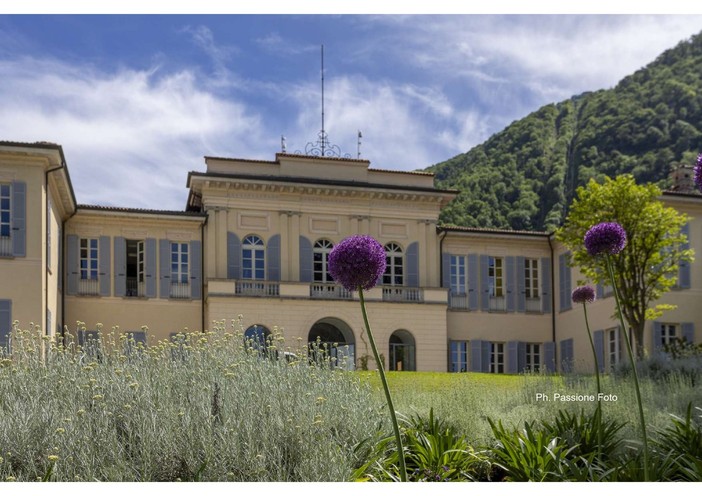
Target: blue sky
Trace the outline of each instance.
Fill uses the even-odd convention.
[[[702,29],[702,16],[678,15],[137,15],[0,15],[0,140],[49,141],[63,145],[79,203],[182,209],[187,196],[185,179],[189,170],[204,170],[203,155],[273,159],[285,134],[289,153],[303,149],[320,131],[320,45],[325,47],[325,127],[331,142],[355,157],[357,130],[363,130],[362,157],[370,160],[373,167],[402,170],[421,169],[464,152],[543,105],[583,92],[612,87],[623,77],[653,61],[657,55]]]

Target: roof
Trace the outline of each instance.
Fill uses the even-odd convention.
[[[552,233],[540,231],[513,230],[509,229],[487,228],[466,227],[451,225],[443,225],[437,226],[437,230],[451,232],[465,232],[485,234],[508,235],[518,235],[540,237],[549,237]]]
[[[179,210],[162,210],[152,209],[132,208],[108,206],[90,205],[81,204],[77,206],[78,210],[88,210],[106,212],[130,214],[157,215],[180,216],[190,217],[203,219],[207,217],[207,213]]]
[[[216,173],[212,172],[207,173],[192,171],[188,175],[188,186],[190,187],[192,177],[231,179],[235,179],[257,181],[270,181],[300,184],[307,184],[333,186],[341,186],[363,188],[395,190],[439,193],[458,194],[459,190],[445,189],[441,189],[430,187],[379,184],[362,181],[323,179],[317,178],[283,176],[261,175]]]

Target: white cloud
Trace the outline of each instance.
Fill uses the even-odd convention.
[[[183,209],[187,195],[185,180],[188,170],[203,170],[203,155],[219,153],[223,150],[247,157],[258,156],[263,149],[260,117],[240,103],[224,100],[199,88],[195,76],[189,71],[161,75],[158,70],[146,71],[121,70],[114,73],[104,73],[87,66],[72,66],[48,59],[23,58],[18,61],[0,61],[0,78],[3,82],[0,105],[3,109],[3,118],[0,122],[0,135],[4,140],[27,141],[49,141],[61,144],[65,152],[79,203],[90,203],[153,208]]]

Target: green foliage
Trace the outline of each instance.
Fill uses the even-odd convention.
[[[306,347],[290,349],[295,355],[282,355],[286,345],[276,331],[265,346],[245,346],[242,327],[218,325],[216,331],[178,335],[178,340],[141,346],[117,332],[105,332],[85,348],[78,346],[69,334],[65,343],[53,341],[40,330],[12,331],[13,354],[9,357],[0,357],[0,480],[105,481],[347,481],[356,465],[353,447],[368,434],[368,424],[383,425],[384,415],[370,388],[359,383],[357,376],[334,368],[328,360],[323,366],[310,365]]]
[[[691,165],[702,146],[702,33],[664,53],[646,67],[625,78],[614,88],[580,95],[559,103],[547,105],[504,129],[469,151],[427,169],[435,173],[437,186],[458,189],[462,192],[440,215],[443,223],[474,227],[488,227],[552,231],[560,225],[577,188],[594,180],[630,173],[639,183],[654,183],[666,187],[671,164]]]
[[[672,457],[674,461],[671,473],[667,474],[667,480],[676,480],[702,482],[702,424],[699,420],[695,420],[692,415],[692,404],[689,403],[685,418],[672,416],[672,425],[658,432],[658,438],[654,443],[654,456],[665,458]],[[700,420],[702,420],[702,409],[696,408]]]
[[[605,257],[593,257],[588,254],[583,241],[585,233],[593,226],[601,222],[618,222],[627,232],[627,245],[623,251],[611,257],[624,318],[634,330],[640,354],[642,350],[644,321],[657,312],[651,305],[675,285],[681,261],[693,261],[694,251],[686,247],[687,238],[681,231],[682,226],[689,220],[687,216],[665,206],[658,200],[660,189],[654,185],[637,185],[632,175],[622,175],[614,179],[605,178],[603,185],[592,180],[584,187],[577,188],[577,198],[573,200],[568,216],[564,224],[557,232],[557,239],[565,244],[572,252],[572,262],[592,282],[609,283]]]
[[[484,452],[480,452],[473,449],[455,427],[435,417],[431,408],[427,419],[418,415],[404,420],[403,441],[408,477],[408,481],[436,482],[489,480],[491,465]],[[366,461],[354,472],[354,480],[393,481],[399,480],[399,455],[393,436],[384,436],[379,439],[369,438],[356,448],[361,455],[357,457]]]

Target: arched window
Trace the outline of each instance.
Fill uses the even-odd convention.
[[[266,352],[268,341],[270,340],[271,332],[267,327],[258,324],[248,327],[244,334],[245,347],[254,349],[260,352]]]
[[[249,235],[242,241],[242,278],[252,280],[265,280],[265,246],[261,238],[255,235]]]
[[[404,257],[402,248],[397,243],[389,243],[385,245],[386,261],[386,270],[383,276],[383,285],[401,286],[404,285]]]
[[[333,279],[331,275],[328,271],[328,262],[329,254],[333,247],[333,243],[330,241],[325,239],[321,239],[314,244],[313,253],[313,277],[314,282],[327,283],[333,282]]]

